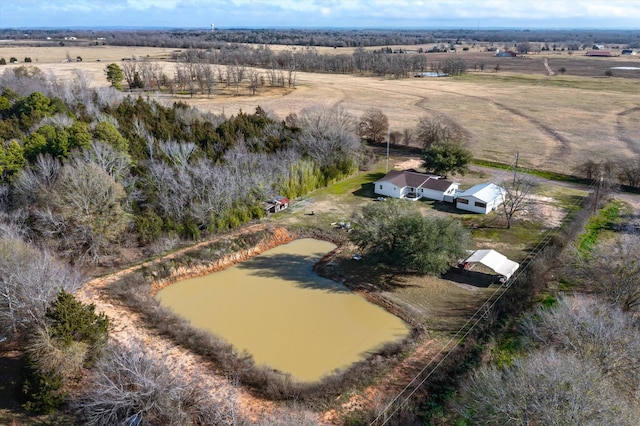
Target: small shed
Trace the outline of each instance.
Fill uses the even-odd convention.
[[[288,198],[281,196],[275,196],[264,202],[263,205],[264,210],[268,213],[275,213],[288,208],[290,201]]]
[[[462,192],[457,194],[456,201],[456,208],[477,213],[486,214],[495,209],[503,203],[505,199],[505,189],[492,183],[486,183],[482,184],[478,184]]]
[[[586,56],[595,57],[611,57],[612,55],[613,54],[609,51],[599,50],[593,50],[585,53]]]
[[[464,260],[463,265],[464,269],[471,269],[475,264],[479,263],[489,268],[502,277],[504,281],[508,280],[515,272],[519,268],[519,264],[507,258],[507,257],[496,251],[491,249],[475,250],[468,258]]]

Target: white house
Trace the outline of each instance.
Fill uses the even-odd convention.
[[[456,202],[456,208],[478,213],[486,214],[495,209],[503,203],[505,199],[505,195],[506,191],[501,187],[492,183],[485,183],[476,185],[457,195]]]
[[[413,200],[417,200],[421,198],[425,198],[433,200],[442,201],[446,199],[453,200],[453,196],[459,185],[457,182],[452,182],[441,178],[441,176],[421,173],[413,171],[401,171],[393,170],[388,173],[381,179],[374,182],[374,193],[380,195],[396,198],[405,198]]]

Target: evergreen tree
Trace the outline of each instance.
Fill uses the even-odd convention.
[[[423,166],[428,170],[438,174],[455,174],[459,173],[463,175],[468,171],[468,166],[472,158],[472,153],[467,149],[463,147],[460,143],[448,141],[442,141],[428,146],[423,152]]]
[[[109,81],[113,87],[118,88],[116,89],[122,90],[122,86],[121,84],[124,78],[124,74],[122,69],[115,63],[111,63],[106,67],[104,71],[106,75],[107,81]]]
[[[97,356],[107,342],[109,321],[104,313],[96,314],[94,304],[86,305],[79,301],[71,294],[62,289],[57,298],[46,311],[45,317],[52,337],[64,347],[68,347],[74,342],[85,342],[88,346],[88,351],[85,360],[89,365],[94,362]]]
[[[365,258],[373,262],[380,262],[401,270],[426,274],[440,274],[446,272],[452,263],[464,255],[469,235],[460,222],[446,217],[423,217],[413,205],[402,200],[389,200],[384,203],[374,203],[365,206],[352,220],[356,225],[354,231],[349,233],[350,240],[364,252]]]

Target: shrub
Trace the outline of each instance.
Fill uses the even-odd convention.
[[[88,345],[88,351],[85,361],[89,366],[95,361],[106,343],[108,336],[109,321],[104,313],[95,314],[95,304],[86,305],[76,300],[74,296],[63,289],[46,313],[46,322],[49,327],[52,337],[64,347],[69,347],[75,342],[82,342]]]
[[[145,246],[159,239],[162,235],[163,220],[152,210],[147,210],[141,214],[135,216],[135,226],[140,244]]]
[[[607,380],[603,378],[597,366],[592,363],[580,360],[573,356],[550,351],[538,352],[517,361],[510,367],[503,369],[492,367],[480,369],[462,390],[458,411],[469,424],[572,424],[591,425],[612,424],[629,425],[633,424],[633,409],[620,400],[619,395]]]
[[[66,392],[62,390],[63,381],[61,376],[56,374],[42,374],[28,359],[23,370],[23,381],[19,393],[18,398],[22,403],[22,407],[28,412],[40,414],[49,414],[55,412],[63,404],[67,397]]]
[[[85,305],[77,301],[73,295],[61,289],[57,298],[46,311],[44,325],[35,329],[26,348],[26,360],[20,392],[20,398],[23,402],[23,407],[28,411],[38,413],[50,413],[58,409],[67,397],[67,387],[73,379],[77,379],[83,366],[92,364],[97,358],[107,338],[108,321],[104,314],[96,315],[94,305]]]
[[[126,348],[115,346],[110,349],[108,356],[97,365],[97,370],[91,384],[74,404],[85,422],[95,425],[198,424],[233,424],[239,420],[235,414],[235,397],[232,392],[224,393],[217,391],[214,397],[193,379],[173,375],[160,359],[154,358],[145,352],[143,347],[135,347]]]

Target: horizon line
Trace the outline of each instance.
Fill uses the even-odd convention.
[[[267,30],[271,29],[290,30],[327,30],[364,31],[368,30],[387,31],[391,30],[398,31],[461,30],[480,32],[481,31],[575,31],[611,31],[640,32],[639,28],[576,27],[553,27],[495,26],[480,28],[473,26],[442,26],[438,27],[418,26],[401,27],[391,26],[387,27],[367,26],[286,26],[216,26],[214,31],[225,30]],[[192,27],[184,26],[135,26],[101,25],[97,26],[77,25],[70,26],[27,26],[0,28],[0,31],[24,31],[81,30],[113,30],[117,31],[132,30],[164,30],[168,31],[185,30],[194,30],[211,31],[210,26],[196,26]]]

